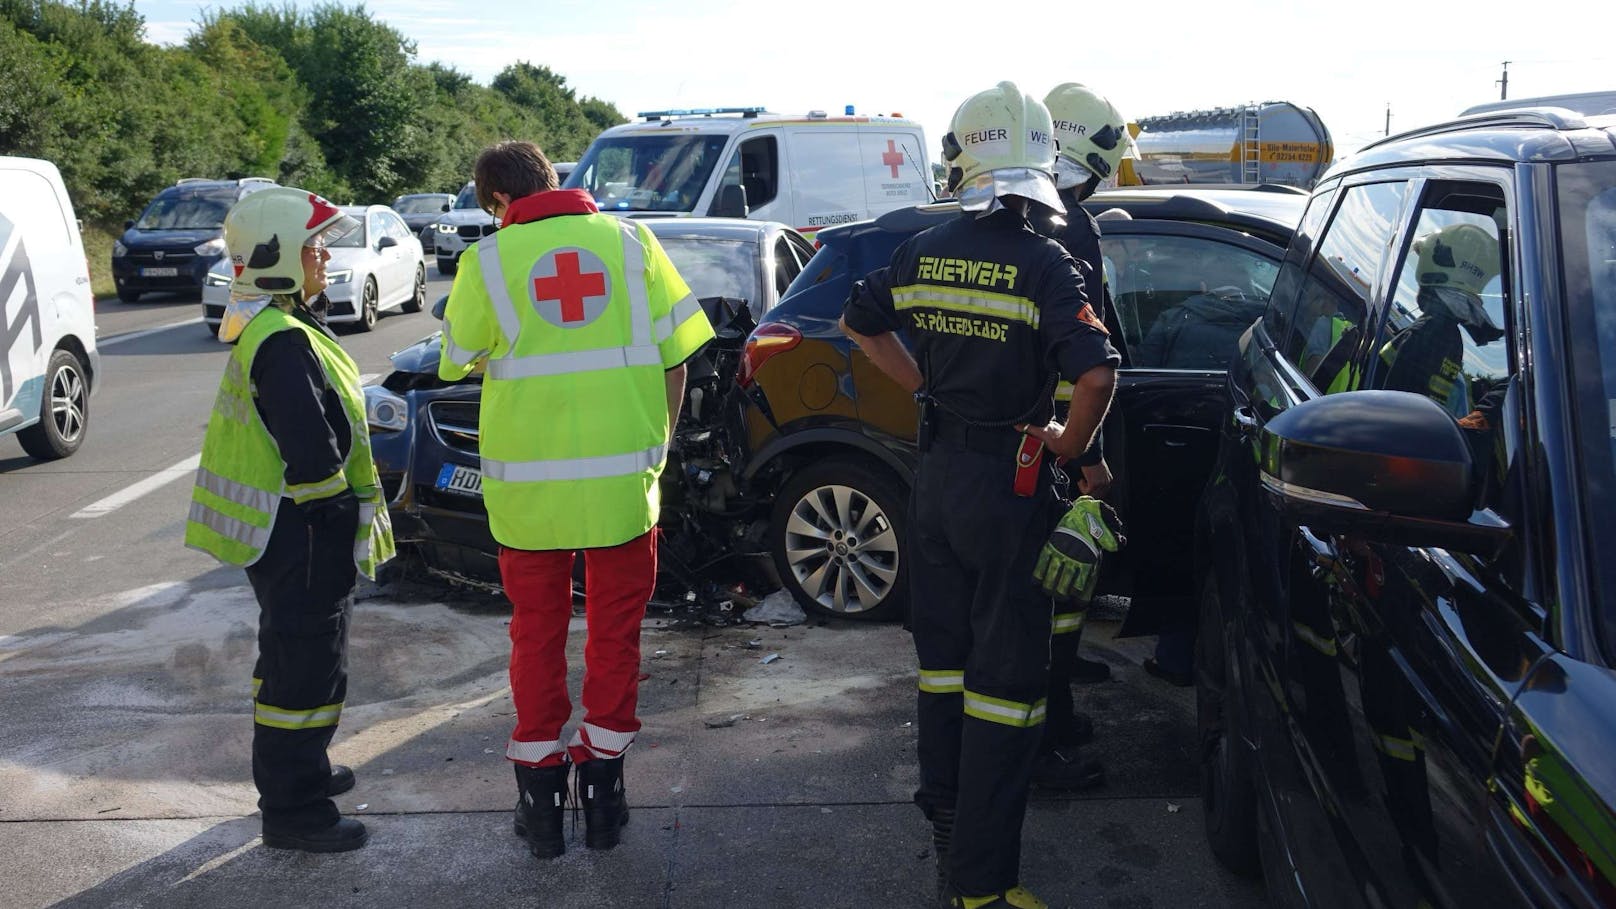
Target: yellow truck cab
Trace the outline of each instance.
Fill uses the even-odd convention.
[[[635,217],[721,216],[779,221],[810,237],[823,227],[869,219],[889,211],[932,201],[933,181],[923,131],[919,123],[897,116],[830,116],[821,110],[802,115],[775,114],[758,107],[641,112],[635,122],[608,128],[592,142],[564,185],[590,191],[602,212]]]

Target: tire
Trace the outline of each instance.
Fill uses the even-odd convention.
[[[122,303],[131,304],[138,302],[142,295],[141,291],[122,288],[117,289],[117,297]]]
[[[66,350],[56,350],[52,354],[47,367],[39,422],[19,432],[18,439],[25,451],[37,460],[55,460],[67,457],[79,449],[87,432],[89,415],[89,382],[85,368],[76,356]]]
[[[354,324],[354,328],[360,332],[371,332],[375,327],[379,318],[378,311],[378,289],[374,276],[366,279],[362,294],[357,320]]]
[[[1220,863],[1233,872],[1249,878],[1260,877],[1256,790],[1252,754],[1245,744],[1236,723],[1237,713],[1232,707],[1241,696],[1235,675],[1231,670],[1226,629],[1215,575],[1209,573],[1202,585],[1200,600],[1200,625],[1196,645],[1196,670],[1197,720],[1201,769],[1201,791],[1205,826],[1211,850]]]
[[[426,296],[426,267],[424,263],[417,266],[414,281],[413,295],[401,304],[401,310],[405,313],[418,313],[424,308]]]
[[[437,267],[441,276],[450,276],[456,273],[458,264],[457,260],[452,258],[447,259],[441,256],[437,258]]]
[[[885,469],[861,459],[843,457],[812,463],[792,476],[777,495],[769,527],[770,547],[781,582],[806,611],[820,615],[871,621],[891,619],[907,608],[907,576],[902,556],[907,530],[907,489]],[[859,541],[859,533],[868,533],[873,527],[880,527],[875,536]]]

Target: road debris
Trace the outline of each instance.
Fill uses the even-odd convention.
[[[760,660],[760,664],[767,665],[779,660],[781,658],[779,652],[774,652],[764,657]]]
[[[768,595],[754,607],[746,611],[742,617],[744,621],[769,624],[778,627],[787,627],[805,622],[808,617],[789,592],[782,590]]]
[[[1177,804],[1169,803],[1168,802],[1167,809],[1169,813],[1179,813],[1181,810],[1181,806]]]
[[[717,716],[708,718],[704,720],[704,725],[708,728],[727,728],[733,726],[740,720],[750,718],[744,714],[732,714],[727,716]]]

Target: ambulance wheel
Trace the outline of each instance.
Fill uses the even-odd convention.
[[[71,455],[80,447],[86,433],[89,413],[89,383],[84,367],[76,356],[66,350],[57,350],[52,353],[46,372],[39,421],[16,435],[27,454],[39,460],[57,460]]]
[[[1257,805],[1252,754],[1237,726],[1240,688],[1226,647],[1227,633],[1215,573],[1208,573],[1201,590],[1195,668],[1203,814],[1211,850],[1220,863],[1233,872],[1248,877],[1260,876]]]
[[[819,615],[872,621],[898,617],[907,606],[907,579],[902,558],[907,533],[906,489],[891,473],[867,460],[843,457],[812,463],[791,477],[777,495],[770,523],[770,546],[781,582],[806,611]]]

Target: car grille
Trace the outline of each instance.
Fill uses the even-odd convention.
[[[458,235],[464,239],[474,240],[484,236],[493,234],[496,230],[496,226],[492,224],[484,225],[463,225],[458,227]]]
[[[479,427],[479,404],[475,402],[453,401],[439,401],[430,404],[428,410],[429,416],[434,432],[445,445],[462,452],[474,455],[479,453],[478,441]]]
[[[182,266],[197,257],[193,248],[179,248],[145,249],[130,249],[124,259],[130,264],[140,266]],[[163,254],[161,260],[156,256],[159,251]]]

